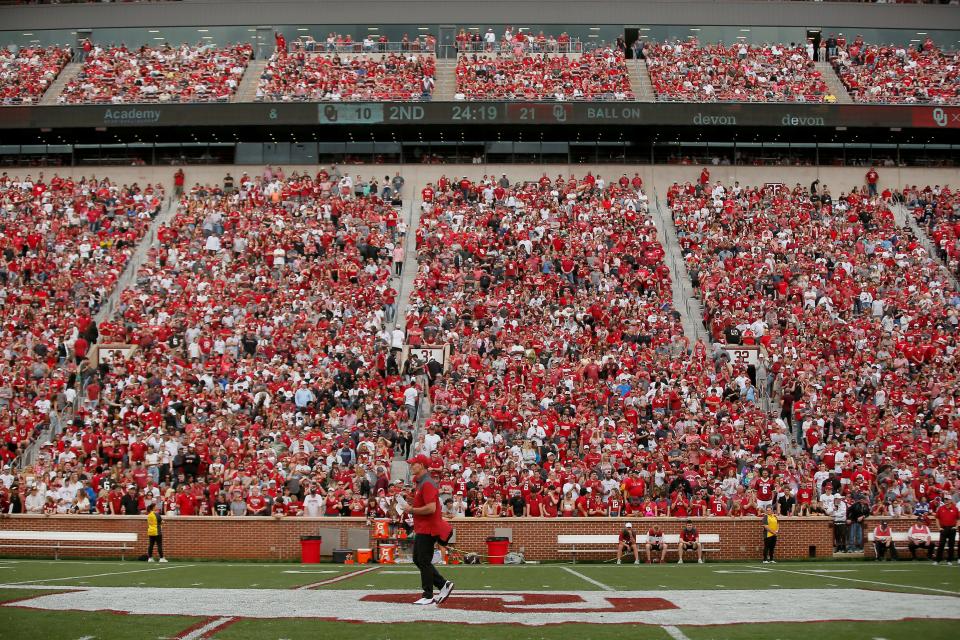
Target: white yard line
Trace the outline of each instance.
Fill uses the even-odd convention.
[[[922,586],[900,584],[863,579],[852,578],[830,574],[824,575],[824,574],[801,571],[772,568],[771,571],[816,577],[832,580],[841,580],[899,588],[921,590],[952,595],[960,595],[958,591],[945,590]]]
[[[667,633],[675,640],[692,640],[682,632],[677,626],[669,625],[664,625],[660,627]]]
[[[568,566],[561,566],[562,569],[575,576],[600,588],[605,591],[617,591],[615,588],[598,581],[582,573],[575,570]],[[675,640],[692,640],[682,632],[678,627],[671,625],[662,625],[661,628]]]
[[[198,628],[183,636],[178,636],[178,640],[198,640],[203,637],[229,622],[233,621],[234,617],[223,617],[214,620],[203,626]]]
[[[612,587],[600,582],[575,570],[568,566],[561,566],[561,568],[569,573],[578,577],[585,581],[590,583],[600,588],[605,591],[617,591]]]
[[[28,584],[44,582],[53,582],[71,580],[76,580],[84,578],[105,577],[109,576],[129,574],[145,572],[151,572],[191,567],[195,565],[176,565],[172,566],[119,572],[105,573],[65,577],[61,577],[42,579],[29,580],[7,583],[3,586]]]
[[[333,578],[297,587],[296,590],[308,590],[345,580],[375,571],[381,568],[379,565],[358,571],[353,571]]]

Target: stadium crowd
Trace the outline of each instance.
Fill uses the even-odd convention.
[[[538,54],[522,48],[502,53],[474,53],[459,56],[456,69],[456,100],[628,100],[634,97],[622,51],[604,47],[578,56]]]
[[[82,69],[76,78],[67,83],[57,101],[62,104],[106,103],[110,104],[227,101],[234,93],[253,54],[253,47],[248,44],[239,44],[219,49],[213,45],[195,46],[190,45],[129,48],[123,45],[106,47],[98,45],[88,45]]]
[[[642,54],[646,59],[653,87],[659,100],[696,102],[717,101],[764,102],[834,102],[837,98],[829,93],[827,85],[804,45],[767,44],[757,45],[741,42],[728,46],[723,44],[701,45],[695,38],[685,42],[651,43],[644,46]]]
[[[692,279],[702,292],[705,324],[717,342],[763,345],[770,359],[763,363],[768,391],[781,407],[780,421],[803,448],[795,453],[800,482],[813,490],[796,503],[818,503],[823,511],[851,529],[846,548],[862,548],[862,537],[849,516],[850,510],[894,517],[927,514],[945,496],[957,497],[958,485],[956,340],[960,299],[940,265],[930,257],[908,230],[898,227],[886,202],[863,186],[834,196],[828,186],[810,189],[711,184],[706,170],[699,181],[671,187],[668,199]]]
[[[6,48],[0,49],[0,105],[21,105],[37,103],[71,58],[70,48],[50,47],[24,47],[13,51]]]
[[[257,101],[282,101],[401,100],[425,100],[430,98],[435,82],[436,61],[432,54],[396,53],[341,57],[337,54],[315,54],[300,50],[290,54],[278,48],[271,58],[261,76],[256,94]]]
[[[835,52],[832,58],[837,73],[852,97],[856,102],[889,103],[960,104],[960,50],[944,51],[938,48],[929,37],[916,46],[866,44],[862,37],[858,36],[849,44],[842,41],[828,48],[828,52]]]
[[[417,385],[400,383],[398,357],[388,349],[396,340],[384,322],[395,311],[396,290],[391,286],[396,244],[406,232],[394,209],[360,177],[322,171],[314,177],[268,170],[260,177],[242,176],[232,191],[198,184],[186,189],[172,223],[157,230],[159,242],[137,274],[137,287],[123,292],[116,317],[99,325],[100,342],[135,345],[130,357],[110,356],[80,372],[82,397],[76,416],[59,437],[45,444],[37,463],[23,479],[24,507],[47,513],[79,512],[132,513],[155,501],[164,512],[184,515],[220,513],[224,504],[233,515],[277,512],[285,503],[275,501],[277,486],[304,497],[319,487],[354,486],[360,465],[387,468],[417,405]],[[394,192],[403,180],[386,180]]]
[[[515,34],[512,27],[507,26],[499,39],[492,28],[488,28],[482,35],[479,30],[469,30],[461,29],[455,39],[458,52],[511,52],[518,57],[522,52],[543,53],[569,53],[582,51],[582,47],[579,41],[571,38],[567,32],[562,32],[559,36],[547,35],[541,31],[536,35],[527,30],[518,29]]]
[[[92,318],[116,284],[117,279],[162,203],[164,192],[159,185],[118,184],[106,178],[63,178],[58,175],[11,177],[5,173],[0,176],[0,298],[0,350],[0,460],[8,466],[40,428],[59,420],[63,409],[67,418],[76,392],[76,375],[91,346],[98,341],[97,327]]]
[[[956,278],[960,276],[960,196],[947,185],[924,186],[921,190],[914,186],[901,192],[901,199],[907,207],[911,209],[916,221],[922,226],[934,245],[940,258]]]
[[[391,274],[405,229],[371,183],[333,171],[286,177],[269,169],[262,177],[242,176],[235,192],[197,185],[185,193],[178,212],[114,320],[100,326],[101,341],[136,344],[135,354],[82,371],[83,409],[32,469],[0,477],[7,506],[15,485],[22,508],[36,512],[132,513],[155,501],[168,514],[282,515],[394,517],[401,483],[390,477],[390,462],[411,454],[428,455],[448,517],[756,516],[768,505],[785,515],[825,514],[835,518],[838,550],[862,549],[864,517],[925,517],[958,491],[956,336],[960,299],[939,267],[895,221],[884,200],[859,187],[834,197],[830,189],[725,186],[702,179],[670,188],[667,199],[694,284],[701,290],[706,324],[715,342],[764,346],[758,365],[732,361],[716,345],[689,344],[672,304],[671,278],[639,174],[608,180],[594,174],[514,182],[503,175],[474,180],[442,177],[421,191],[422,217],[415,238],[419,267],[406,316],[390,330],[397,294]],[[450,344],[447,363],[400,358],[402,344]],[[424,394],[431,410],[415,440],[410,439]],[[768,395],[781,412],[763,410]]]

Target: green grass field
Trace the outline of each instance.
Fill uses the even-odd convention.
[[[416,607],[408,604],[418,597],[419,578],[413,565],[371,566],[173,562],[162,565],[137,562],[0,560],[0,638],[58,640],[198,638],[234,639],[361,638],[417,639],[454,630],[458,640],[489,638],[532,639],[655,638],[701,640],[729,638],[800,639],[932,639],[957,637],[960,620],[960,567],[914,562],[827,562],[823,563],[642,565],[560,564],[509,566],[456,566],[439,568],[458,585],[453,597],[442,606]]]

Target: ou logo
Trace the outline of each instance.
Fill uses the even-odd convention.
[[[601,614],[660,611],[680,608],[665,598],[654,597],[614,597],[604,596],[601,602],[588,602],[580,594],[548,593],[505,594],[485,593],[452,594],[440,607],[444,609],[456,609],[474,612],[478,611],[524,615],[537,614]],[[369,594],[362,597],[360,601],[369,602],[400,604],[409,603],[409,594]]]
[[[945,127],[948,122],[948,118],[947,114],[944,109],[938,107],[933,110],[932,114],[935,122],[939,127]]]

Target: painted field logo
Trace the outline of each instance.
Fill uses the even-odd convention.
[[[410,590],[299,589],[295,590],[241,588],[225,589],[137,587],[46,587],[61,590],[0,605],[0,620],[8,607],[56,611],[109,611],[139,615],[182,615],[212,618],[310,619],[364,623],[373,622],[388,624],[415,621],[460,624],[514,624],[528,626],[559,625],[575,623],[600,624],[704,625],[845,620],[885,621],[912,618],[960,619],[960,609],[955,591],[944,591],[945,596],[853,589],[814,589],[688,590],[524,592],[494,591],[456,592],[440,606],[416,606]]]
[[[782,118],[781,123],[784,126],[824,126],[825,122],[823,117],[815,116],[796,116],[788,114]]]
[[[737,121],[736,116],[730,115],[707,115],[698,112],[693,119],[693,123],[697,125],[736,125]]]
[[[598,606],[599,603],[588,603],[581,594],[548,593],[500,594],[476,593],[452,596],[442,605],[442,609],[457,609],[465,611],[477,611],[525,615],[534,614],[570,614],[623,613],[660,611],[679,608],[674,604],[664,598],[654,597],[632,597],[628,598],[604,597],[605,606]],[[369,594],[360,599],[364,602],[371,602],[397,604],[408,604],[410,599],[408,594]]]

